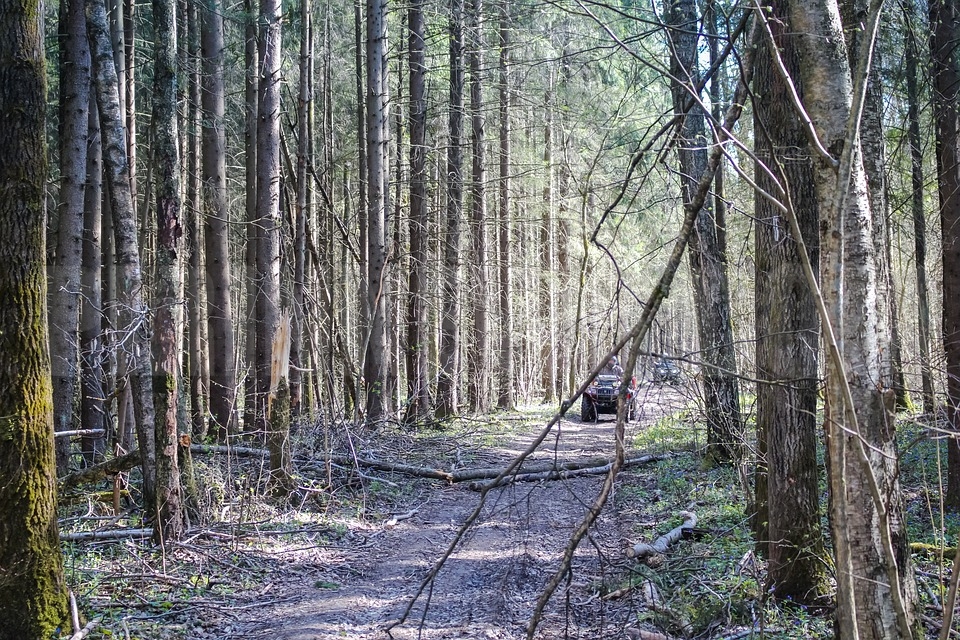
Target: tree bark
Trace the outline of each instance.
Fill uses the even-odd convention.
[[[202,89],[201,93],[202,125],[201,161],[202,169],[202,206],[204,227],[205,287],[207,302],[207,328],[210,377],[209,400],[210,417],[219,440],[236,428],[236,396],[237,380],[234,350],[233,310],[231,296],[231,260],[229,246],[230,217],[226,189],[226,159],[223,8],[221,0],[201,3],[201,35]]]
[[[258,110],[257,145],[257,234],[256,269],[257,294],[256,301],[256,366],[258,394],[265,399],[270,391],[272,353],[274,337],[279,322],[280,304],[280,130],[281,36],[281,4],[279,0],[260,0],[260,90]],[[259,407],[256,423],[258,432],[266,433],[268,428],[265,407]]]
[[[0,180],[5,194],[0,200],[0,297],[4,302],[0,307],[0,461],[0,557],[0,616],[4,638],[50,638],[67,619],[67,599],[57,527],[56,471],[53,438],[53,407],[47,327],[45,253],[45,184],[47,173],[45,138],[46,92],[44,49],[43,6],[40,1],[6,2],[0,8],[4,16],[0,37],[0,148]]]
[[[912,189],[911,210],[914,233],[914,259],[916,271],[918,338],[921,377],[922,404],[924,413],[932,416],[936,409],[930,354],[930,316],[926,261],[926,218],[924,208],[924,191],[925,183],[920,118],[920,106],[918,66],[921,58],[914,22],[917,13],[916,2],[905,2],[902,7],[905,25],[905,69],[908,109],[908,136],[911,158],[911,185]]]
[[[103,146],[104,170],[108,187],[116,257],[117,281],[118,326],[131,337],[125,365],[121,368],[128,373],[136,422],[137,439],[142,453],[144,509],[152,515],[155,504],[156,461],[154,435],[155,418],[150,361],[150,329],[142,275],[137,233],[137,221],[130,181],[121,114],[117,78],[103,0],[91,0],[86,7],[88,35],[91,43],[92,65],[98,102]]]
[[[426,81],[423,0],[412,0],[408,12],[409,83],[410,161],[410,213],[409,228],[410,256],[406,334],[407,410],[404,420],[414,424],[427,417],[430,405],[430,395],[427,350],[427,303],[428,217],[426,179],[426,129],[427,119],[425,87]]]
[[[554,207],[553,126],[553,71],[549,70],[548,88],[544,100],[544,144],[543,151],[544,179],[540,242],[541,279],[540,288],[540,320],[543,334],[540,356],[541,375],[544,403],[555,404],[557,399],[555,307],[556,299],[554,268],[556,268],[554,247],[555,237]]]
[[[440,369],[438,383],[436,415],[442,419],[458,413],[459,361],[460,328],[459,324],[460,306],[459,260],[461,227],[463,203],[462,153],[463,135],[463,101],[464,85],[463,54],[464,50],[463,29],[464,0],[451,0],[450,30],[449,115],[447,166],[447,195],[445,225],[443,233],[442,297],[443,301],[440,344]]]
[[[155,174],[157,247],[155,259],[153,350],[154,401],[157,419],[155,430],[156,454],[156,518],[154,522],[154,541],[160,545],[180,539],[185,529],[178,457],[178,395],[181,375],[179,362],[182,339],[180,329],[182,300],[180,274],[180,254],[182,242],[179,141],[177,109],[177,37],[175,0],[152,0],[155,35],[152,125],[153,129],[153,157]]]
[[[186,236],[184,249],[186,253],[187,271],[186,294],[187,319],[186,323],[187,335],[185,340],[191,428],[192,436],[202,441],[207,435],[208,387],[204,369],[206,340],[202,326],[205,320],[202,290],[203,236],[200,201],[200,130],[201,124],[200,103],[201,99],[200,72],[199,3],[187,2],[186,64],[188,76],[186,127],[186,188],[184,207]]]
[[[301,28],[300,37],[300,71],[297,111],[296,203],[293,236],[293,305],[291,319],[291,363],[289,383],[290,391],[290,416],[299,416],[303,409],[303,385],[301,371],[306,369],[306,350],[304,346],[306,325],[307,233],[307,220],[313,215],[312,183],[309,179],[308,168],[313,165],[312,150],[313,74],[313,30],[311,0],[301,0],[300,11]]]
[[[818,320],[815,298],[807,283],[799,252],[804,249],[792,239],[788,221],[767,199],[755,197],[756,276],[755,289],[757,384],[756,420],[761,452],[765,453],[757,462],[755,531],[759,550],[768,558],[768,577],[774,596],[811,604],[826,592],[826,577],[821,557],[825,554],[820,522],[817,458],[816,414],[818,395]],[[773,69],[770,38],[765,38],[757,54],[754,78],[754,123],[756,155],[764,164],[756,167],[755,182],[770,195],[785,191],[781,199],[792,207],[800,227],[810,265],[819,261],[818,236],[819,211],[813,184],[813,166],[805,133],[792,107],[785,79]],[[780,0],[770,4],[772,36],[788,71],[796,78],[800,65],[793,36],[782,28],[790,0]]]
[[[883,342],[888,336],[878,324],[883,315],[873,224],[866,173],[861,157],[862,151],[855,134],[846,135],[860,98],[856,99],[836,0],[790,3],[790,27],[797,36],[797,48],[803,62],[800,70],[805,93],[804,99],[821,151],[815,165],[815,182],[821,217],[821,275],[823,302],[823,340],[830,354],[826,363],[825,410],[830,517],[837,571],[838,638],[913,638],[915,589],[907,551],[894,434],[894,399],[883,364],[876,357],[890,346]],[[865,66],[858,61],[856,83],[864,82]],[[872,39],[865,41],[864,48],[872,46]]]
[[[364,358],[364,376],[366,383],[366,423],[377,427],[387,416],[389,401],[387,383],[387,340],[386,327],[387,267],[386,224],[388,178],[389,120],[387,49],[387,0],[366,0],[366,134],[367,172],[367,217],[366,236],[368,253],[365,303],[368,315],[368,324]]]
[[[729,290],[726,269],[726,257],[720,250],[717,225],[712,207],[707,203],[698,217],[696,232],[691,239],[689,256],[702,358],[706,364],[703,368],[704,403],[707,416],[708,456],[717,461],[740,460],[743,441],[736,362],[730,313]],[[681,112],[691,97],[690,92],[698,83],[698,24],[696,3],[691,0],[672,0],[668,17],[672,45],[671,66],[674,111]],[[679,160],[684,204],[690,201],[698,179],[703,173],[707,159],[703,108],[696,102],[684,116],[680,138]]]
[[[511,154],[510,127],[510,90],[509,83],[510,17],[508,0],[499,0],[499,79],[498,83],[499,101],[499,161],[498,232],[499,260],[498,279],[500,324],[499,335],[499,352],[498,407],[502,409],[513,409],[515,401],[514,386],[513,316],[511,250],[510,174]]]
[[[84,216],[83,249],[81,275],[81,291],[82,297],[80,339],[81,365],[81,391],[80,408],[81,424],[90,429],[103,429],[106,434],[105,408],[106,384],[104,361],[106,355],[103,326],[101,274],[102,246],[102,158],[99,119],[95,95],[90,91],[88,115],[88,145]],[[101,460],[106,450],[106,435],[96,436],[83,436],[81,446],[86,464],[94,464]]]
[[[245,68],[244,103],[245,199],[246,245],[244,258],[246,281],[246,310],[244,326],[244,357],[246,368],[246,376],[244,382],[244,431],[251,433],[257,429],[257,417],[261,410],[262,403],[258,391],[257,356],[257,245],[258,227],[257,134],[259,118],[259,37],[256,16],[256,0],[244,0],[245,24],[245,50],[244,54]]]
[[[955,0],[932,0],[929,5],[930,14],[933,99],[936,131],[936,146],[940,218],[942,238],[942,283],[943,291],[942,336],[946,358],[947,412],[950,430],[960,431],[960,65],[956,57],[956,44],[960,35],[960,7]],[[960,439],[951,438],[946,440],[948,451],[948,475],[946,501],[948,508],[960,511]]]
[[[488,270],[485,137],[485,123],[483,97],[483,0],[470,0],[467,54],[469,70],[471,129],[471,160],[470,205],[472,255],[470,263],[472,328],[471,345],[467,351],[469,404],[472,410],[479,413],[484,413],[490,410],[489,335],[489,312],[490,300]]]
[[[883,126],[883,105],[882,82],[876,73],[868,75],[860,129],[861,145],[873,220],[873,238],[878,279],[878,298],[885,303],[877,310],[881,315],[878,327],[887,334],[883,340],[890,345],[888,351],[881,354],[887,386],[894,391],[896,409],[905,409],[908,405],[903,377],[900,337],[898,322],[897,299],[890,263],[890,209],[887,196],[887,155]],[[851,68],[855,66],[863,38],[862,26],[866,23],[868,9],[867,0],[843,0],[840,5],[843,24],[858,26],[845,31]],[[881,52],[877,47],[873,53],[873,67],[882,69]]]
[[[90,90],[90,55],[86,32],[83,4],[77,1],[60,0],[61,39],[60,82],[60,184],[57,247],[50,275],[50,345],[53,376],[54,427],[57,432],[74,429],[74,412],[79,370],[79,322],[85,180],[87,168],[88,113]],[[56,445],[57,469],[62,473],[68,469],[70,449],[69,438],[59,438]]]

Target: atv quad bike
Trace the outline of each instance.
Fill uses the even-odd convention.
[[[653,381],[660,384],[667,383],[675,386],[681,382],[681,370],[675,363],[661,358],[654,363],[652,373]]]
[[[600,374],[594,380],[584,393],[581,399],[581,422],[597,422],[600,414],[617,414],[617,400],[622,378],[616,375]],[[639,418],[640,408],[636,378],[632,378],[626,394],[626,422],[632,422]]]

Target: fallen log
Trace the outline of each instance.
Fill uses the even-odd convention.
[[[97,482],[109,476],[127,471],[140,464],[140,453],[138,449],[124,455],[113,458],[79,471],[64,476],[60,481],[60,491],[67,490],[82,484]]]
[[[594,458],[586,460],[565,462],[558,464],[551,462],[532,465],[522,467],[522,474],[539,474],[557,471],[574,471],[604,467],[608,467],[613,461],[608,458]],[[492,479],[497,477],[502,473],[502,468],[480,468],[455,471],[452,474],[454,482],[461,482],[473,480]],[[624,465],[645,463],[650,461],[668,458],[672,454],[662,454],[654,456],[641,456],[626,460]]]
[[[61,541],[82,542],[100,540],[111,540],[127,538],[143,538],[152,536],[153,532],[153,528],[139,528],[135,529],[120,529],[67,533],[63,533],[59,536]]]
[[[694,528],[697,522],[697,517],[694,512],[684,511],[679,514],[683,519],[683,523],[666,534],[663,535],[651,544],[643,543],[638,543],[628,550],[626,555],[630,558],[636,558],[642,560],[650,556],[661,555],[665,553],[670,546],[680,540],[684,530]]]
[[[331,463],[347,467],[358,466],[364,468],[444,481],[452,484],[499,477],[502,470],[497,468],[470,469],[454,471],[340,455],[332,455],[328,458]],[[603,459],[566,462],[558,465],[551,463],[532,466],[520,473],[502,479],[497,486],[503,486],[517,482],[529,482],[545,480],[556,480],[586,475],[597,475],[609,472],[612,461]],[[127,471],[140,464],[139,449],[124,455],[67,475],[60,480],[60,490],[70,489],[79,485],[97,482],[109,476]],[[244,457],[266,457],[270,454],[265,449],[203,444],[191,444],[190,451],[196,454],[217,454]],[[669,458],[672,453],[644,455],[624,461],[624,467],[644,464]],[[300,458],[294,460],[301,471],[320,471],[320,461]],[[486,483],[475,482],[467,486],[473,490],[482,490]]]
[[[69,474],[63,477],[59,482],[61,491],[68,490],[82,484],[88,484],[98,482],[110,476],[128,471],[141,463],[140,452],[136,449],[126,454],[109,459],[103,462]],[[231,447],[214,445],[192,444],[190,448],[191,452],[201,454],[214,453],[223,454],[230,453],[234,455],[247,457],[268,456],[267,450],[241,447]]]
[[[105,433],[105,429],[80,429],[76,430],[59,431],[54,433],[55,438],[79,436],[101,435]]]
[[[505,477],[495,484],[474,482],[467,487],[476,491],[503,486],[518,482],[532,482],[550,480],[559,480],[588,475],[600,475],[608,473],[614,462],[610,461],[596,466],[585,466],[581,463],[569,463],[539,471],[532,471]],[[646,455],[624,461],[623,468],[630,466],[636,466],[669,458],[672,454],[658,454],[654,455]],[[499,472],[490,477],[497,477]]]
[[[191,444],[190,448],[191,453],[204,454],[218,454],[231,455],[241,457],[268,457],[269,453],[266,449],[220,445],[198,444]]]

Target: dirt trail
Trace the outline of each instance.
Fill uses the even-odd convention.
[[[342,544],[316,548],[313,560],[270,589],[273,605],[249,611],[232,626],[242,637],[259,639],[310,640],[331,638],[372,639],[523,638],[530,615],[547,579],[553,574],[571,532],[600,488],[602,475],[551,482],[518,484],[491,491],[480,518],[452,555],[429,590],[420,598],[406,622],[385,633],[384,627],[399,617],[427,572],[446,549],[462,523],[477,506],[480,494],[461,486],[430,485],[411,509],[418,509],[413,516],[398,522],[353,527]],[[620,572],[625,543],[615,498],[604,510],[598,522],[576,553],[571,581],[558,590],[537,633],[537,638],[623,638],[623,629],[637,618],[631,599],[610,603],[596,597],[596,585]],[[575,460],[607,455],[613,450],[613,416],[602,416],[599,424],[582,424],[574,415],[560,424],[559,438],[551,435],[534,457],[538,460]],[[640,421],[627,427],[631,433],[675,409],[683,401],[673,390],[653,388]],[[524,433],[483,451],[484,459],[504,463],[526,447],[534,434]]]

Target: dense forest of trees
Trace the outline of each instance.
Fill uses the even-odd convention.
[[[568,409],[598,366],[615,352],[640,371],[656,357],[676,358],[697,375],[710,463],[737,465],[752,482],[751,525],[775,595],[813,604],[828,592],[823,549],[834,551],[838,638],[918,638],[915,588],[908,555],[895,435],[898,410],[945,417],[947,436],[960,426],[960,7],[956,0],[603,1],[590,0],[224,1],[61,0],[59,6],[7,0],[0,28],[0,172],[7,195],[0,204],[0,474],[0,567],[0,611],[19,637],[48,637],[66,607],[55,535],[55,476],[138,450],[144,505],[159,544],[184,535],[191,498],[190,442],[262,441],[268,446],[274,492],[290,490],[289,427],[308,420],[375,430],[392,421],[417,429],[441,429],[450,417],[543,402]],[[948,436],[945,501],[960,508],[960,443]],[[817,443],[825,446],[826,468],[817,470]],[[826,539],[819,522],[825,509],[831,525]]]

